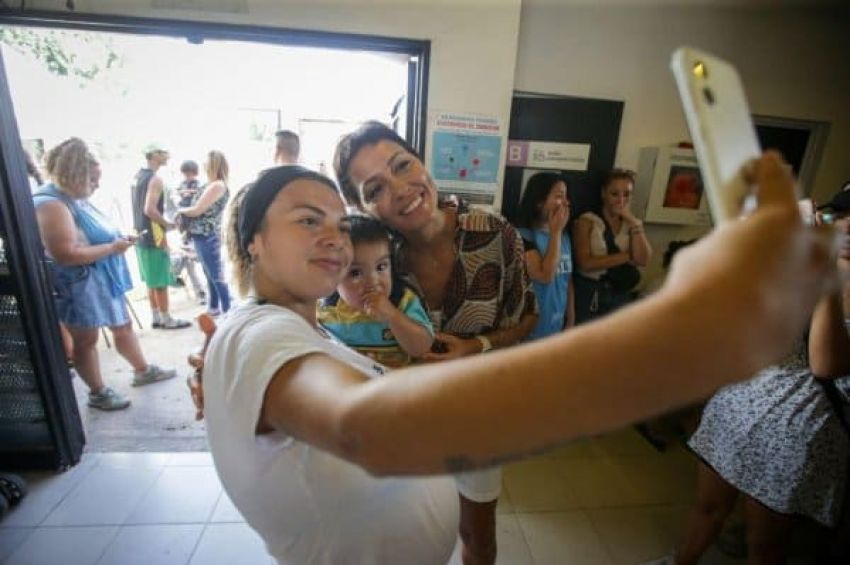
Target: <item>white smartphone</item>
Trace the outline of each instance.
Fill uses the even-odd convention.
[[[715,225],[739,216],[755,205],[750,185],[741,174],[743,164],[759,156],[761,151],[740,77],[732,64],[710,54],[687,47],[680,47],[672,54],[671,67],[677,85],[699,164]]]

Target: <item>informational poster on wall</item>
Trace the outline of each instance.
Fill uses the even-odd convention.
[[[431,122],[431,173],[441,193],[454,194],[474,204],[490,205],[494,203],[498,186],[497,182],[501,150],[503,129],[499,119],[495,117],[475,114],[438,111],[434,113]]]

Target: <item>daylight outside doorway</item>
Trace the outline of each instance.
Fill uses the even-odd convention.
[[[409,79],[417,58],[408,53],[322,47],[318,39],[313,46],[217,39],[184,38],[44,27],[3,26],[1,47],[22,144],[42,166],[43,151],[72,136],[81,137],[93,148],[102,164],[103,177],[92,201],[128,233],[132,228],[130,185],[135,172],[144,164],[143,149],[153,143],[166,147],[172,158],[159,173],[170,190],[180,185],[180,162],[193,159],[202,167],[209,150],[221,150],[230,162],[230,192],[253,179],[259,171],[272,165],[276,130],[291,129],[301,136],[301,164],[330,173],[334,146],[339,136],[366,120],[375,119],[396,124],[402,135],[409,134],[409,89],[419,87]],[[132,370],[103,335],[98,343],[105,382],[132,400],[129,410],[101,413],[86,406],[86,386],[76,378],[74,386],[87,437],[87,451],[195,451],[207,449],[203,422],[196,422],[185,385],[186,355],[202,342],[197,328],[167,332],[151,329],[146,294],[136,271],[136,260],[132,251],[126,256],[133,272],[135,287],[127,297],[140,322],[135,327],[148,360],[179,369],[179,378],[139,388],[130,388]],[[171,289],[172,312],[177,316],[190,319],[204,310],[189,285]]]

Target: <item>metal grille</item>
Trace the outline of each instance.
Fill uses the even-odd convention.
[[[36,376],[30,360],[29,350],[20,320],[20,313],[16,298],[8,295],[0,295],[0,423],[36,422],[44,420],[45,414],[37,387]]]
[[[0,276],[8,276],[10,273],[10,271],[6,256],[5,245],[4,240],[0,236]]]

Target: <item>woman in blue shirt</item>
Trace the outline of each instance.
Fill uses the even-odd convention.
[[[574,323],[574,305],[572,275],[573,266],[570,235],[566,227],[570,218],[570,203],[565,182],[559,174],[551,172],[542,172],[534,175],[529,179],[521,200],[517,222],[518,230],[523,239],[527,267],[539,305],[540,313],[536,327],[526,340],[533,340],[560,332]]]

